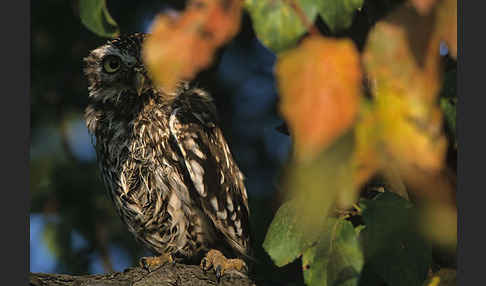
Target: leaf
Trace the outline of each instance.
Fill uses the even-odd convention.
[[[422,284],[426,278],[429,267],[431,263],[431,248],[419,234],[416,213],[410,202],[390,192],[386,192],[379,195],[373,200],[362,200],[360,203],[363,209],[363,217],[366,227],[361,233],[363,240],[363,248],[365,252],[365,257],[368,264],[373,271],[384,279],[387,284],[397,286],[418,286]]]
[[[318,243],[305,251],[302,258],[304,277],[306,284],[310,286],[317,285],[344,285],[348,286],[357,285],[364,262],[364,258],[353,225],[348,221],[340,219],[329,218],[324,231]]]
[[[304,17],[312,24],[317,16],[318,7],[315,0],[310,0],[245,0],[245,7],[251,17],[254,29],[259,40],[268,48],[274,52],[278,53],[288,49],[294,47],[300,37],[306,33],[308,27],[303,24],[302,20],[292,7],[290,6],[290,2],[294,1],[300,7]]]
[[[442,115],[437,101],[440,85],[440,56],[438,50],[439,38],[434,31],[435,27],[434,16],[419,16],[413,9],[402,7],[394,12],[386,19],[376,24],[370,33],[363,57],[364,64],[372,83],[375,107],[374,114],[379,134],[378,144],[383,162],[387,163],[391,161],[397,162],[401,170],[402,175],[412,177],[414,172],[436,172],[443,166],[447,144],[446,138],[442,132]]]
[[[353,123],[357,113],[361,91],[361,73],[358,53],[353,43],[349,40],[340,40],[330,39],[318,36],[313,36],[306,39],[295,49],[283,53],[278,56],[275,70],[281,102],[279,108],[285,119],[295,142],[295,151],[297,158],[306,160],[316,155],[349,129]]]
[[[237,0],[222,1],[218,0],[192,0],[188,5],[185,11],[180,16],[175,18],[168,15],[159,15],[154,22],[151,35],[145,42],[143,48],[143,57],[154,80],[160,88],[171,93],[180,81],[192,79],[199,71],[209,66],[213,59],[213,55],[219,46],[230,40],[239,30],[241,18],[241,1]]]
[[[360,107],[355,126],[356,145],[353,157],[353,167],[355,171],[354,178],[355,187],[358,188],[374,175],[379,168],[381,163],[379,153],[379,149],[378,145],[379,141],[379,131],[377,127],[377,117],[374,110],[374,107],[368,99],[362,98]]]
[[[298,205],[296,201],[289,201],[281,206],[277,212],[267,232],[263,245],[263,247],[270,256],[276,265],[280,267],[289,263],[301,256],[303,252],[315,242],[318,238],[318,233],[309,234],[302,228],[303,222],[302,217],[299,213]]]
[[[79,7],[81,22],[90,30],[96,34],[103,37],[117,37],[119,34],[119,30],[117,24],[108,12],[106,4],[106,0],[79,0]]]
[[[319,0],[319,12],[330,29],[335,32],[349,28],[352,24],[354,13],[358,10],[363,6],[363,0]]]
[[[299,161],[295,159],[287,170],[287,176],[284,185],[285,189],[290,196],[297,198],[299,203],[300,215],[306,218],[304,225],[309,232],[316,231],[316,227],[320,225],[321,217],[325,217],[334,211],[334,207],[341,209],[349,208],[356,201],[358,194],[358,190],[353,181],[354,170],[352,163],[353,151],[355,147],[355,136],[352,130],[340,137],[335,141],[324,151],[319,154],[311,161]]]
[[[286,169],[284,187],[291,200],[280,208],[276,214],[267,232],[263,246],[277,266],[286,265],[298,257],[319,238],[326,222],[327,217],[338,193],[354,193],[353,185],[349,179],[352,174],[351,157],[354,142],[352,131],[340,138],[324,152],[311,162],[295,162]]]

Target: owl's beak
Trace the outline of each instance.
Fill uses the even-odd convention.
[[[142,73],[138,72],[135,75],[135,77],[134,82],[137,93],[140,96],[144,88],[145,81],[145,77]]]

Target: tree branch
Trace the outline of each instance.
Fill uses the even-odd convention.
[[[173,264],[167,264],[152,272],[146,270],[139,267],[128,268],[121,272],[115,272],[104,274],[72,276],[74,275],[59,274],[30,273],[29,282],[29,286],[112,286],[116,285],[123,286],[166,286],[191,285],[246,286],[257,286],[254,282],[248,278],[237,274],[227,273],[222,277],[219,284],[213,271],[209,271],[205,273],[196,265],[188,265],[175,263]]]

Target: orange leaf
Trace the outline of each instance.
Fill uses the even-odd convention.
[[[239,30],[241,14],[241,0],[193,0],[188,5],[185,11],[175,19],[165,15],[158,16],[152,27],[152,33],[144,45],[143,52],[144,59],[155,82],[163,89],[167,91],[173,90],[179,81],[192,79],[198,72],[209,66],[213,59],[213,55],[217,48],[232,38]]]
[[[281,99],[280,110],[287,122],[291,133],[294,137],[297,157],[302,158],[312,156],[324,149],[351,126],[356,116],[361,90],[361,73],[358,53],[353,43],[349,40],[340,40],[330,39],[318,36],[312,36],[304,40],[299,47],[281,54],[278,58],[275,70]]]

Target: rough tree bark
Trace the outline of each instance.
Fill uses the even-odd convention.
[[[146,270],[139,267],[132,268],[128,268],[122,272],[116,272],[104,274],[75,276],[64,274],[56,274],[30,273],[29,282],[29,286],[113,286],[117,285],[121,286],[165,286],[192,285],[201,286],[205,285],[232,286],[257,286],[251,279],[237,274],[229,273],[225,274],[218,283],[215,275],[213,271],[209,271],[205,273],[196,265],[175,264],[167,264],[152,272]]]

